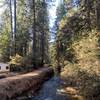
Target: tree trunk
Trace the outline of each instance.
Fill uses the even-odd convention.
[[[33,19],[34,17],[33,21],[34,19],[33,26],[33,51],[32,49],[33,53],[33,64],[35,68],[36,66],[36,57],[35,59],[36,55],[35,57],[36,49],[36,24],[35,26],[36,22],[36,17],[35,4],[35,0],[33,0]]]
[[[11,27],[10,40],[10,56],[12,56],[12,55],[13,51],[12,53],[13,49],[12,51],[13,41],[12,42],[13,38],[13,27],[12,23],[13,25],[12,18],[12,4],[11,0],[10,1],[10,6],[9,4],[10,10],[10,16],[11,24],[10,22]]]
[[[59,50],[60,46],[60,41],[58,39],[56,42],[56,49],[57,55],[56,53],[57,64],[56,71],[57,75],[60,75],[61,71],[60,60],[60,54]]]
[[[44,14],[46,13],[44,12],[45,6],[45,1],[43,0],[43,27],[42,31],[43,29],[41,37],[42,41],[41,43],[42,45],[42,58],[41,63],[43,67],[44,63],[44,57],[45,51],[44,47],[45,43],[44,44],[45,38],[45,33],[44,29],[45,23],[45,18],[44,20],[45,16]]]
[[[14,0],[14,20],[13,24],[14,22],[13,32],[13,36],[14,48],[14,56],[16,53],[16,0]]]
[[[90,32],[91,28],[91,24],[90,13],[90,8],[91,10],[90,5],[90,0],[85,0],[86,10],[86,17],[87,21],[86,19],[87,23],[87,27],[89,30]]]
[[[95,11],[96,15],[96,27],[97,31],[100,31],[100,0],[96,0],[96,13]]]

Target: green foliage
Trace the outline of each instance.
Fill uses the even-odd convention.
[[[98,99],[100,92],[99,93],[100,76],[100,34],[100,30],[95,30],[97,26],[98,27],[100,28],[100,26],[98,26],[99,21],[99,17],[97,13],[96,12],[100,13],[100,9],[98,12],[99,7],[99,5],[97,9],[95,9],[95,6],[98,5],[100,4],[94,0],[75,0],[77,1],[77,5],[73,0],[65,0],[64,3],[66,13],[62,18],[61,20],[57,20],[57,28],[56,41],[54,47],[51,48],[54,56],[56,57],[55,62],[65,67],[64,70],[63,77],[64,77],[66,81],[67,79],[66,84],[69,83],[68,86],[72,86],[71,85],[78,88],[80,92],[79,94],[84,96],[85,98],[86,96],[86,100],[100,100]],[[57,59],[60,62],[56,62]],[[98,22],[95,21],[98,20]],[[60,14],[58,17],[59,18]]]
[[[2,23],[4,24],[1,26],[0,35],[0,61],[6,62],[9,61],[9,57],[10,53],[9,50],[10,52],[10,43],[9,45],[10,41],[10,30],[9,19],[7,19],[8,13],[6,11],[4,12],[5,16],[3,16],[3,20],[5,20],[7,21]]]
[[[60,9],[60,5],[58,8],[59,8],[57,12],[57,14],[60,14],[56,16],[58,17],[57,21],[58,24],[57,29],[56,40],[56,44],[59,44],[59,47],[56,48],[57,52],[59,52],[59,58],[66,61],[66,60],[72,63],[76,63],[78,62],[78,58],[75,56],[77,56],[74,48],[73,47],[73,43],[78,42],[83,38],[89,37],[89,31],[91,31],[91,29],[95,29],[96,27],[96,22],[95,9],[94,5],[95,7],[95,1],[93,0],[89,1],[87,0],[85,3],[85,0],[79,1],[81,0],[76,0],[75,2],[71,0],[65,0]],[[59,13],[61,9],[62,12],[62,8],[63,6],[65,12],[67,10],[66,14],[62,13]],[[59,17],[60,15],[61,19],[59,21]],[[61,59],[60,61],[62,62]]]
[[[48,48],[48,42],[49,34],[48,29],[49,25],[48,20],[48,16],[46,3],[44,1],[36,0],[35,3],[35,17],[34,16],[33,17],[34,13],[33,1],[27,1],[27,2],[22,0],[18,0],[16,4],[17,8],[16,9],[16,30],[17,28],[16,32],[17,33],[12,33],[11,26],[11,14],[10,10],[11,6],[8,1],[6,5],[9,9],[5,9],[5,11],[2,15],[2,26],[0,30],[0,59],[6,62],[7,60],[8,62],[11,55],[12,57],[15,53],[23,57],[26,59],[29,57],[24,57],[30,54],[33,56],[34,53],[35,55],[35,56],[30,58],[34,59],[32,63],[36,63],[36,65],[39,65],[42,61],[42,58],[44,61],[42,62],[46,63],[48,63],[49,59]],[[32,44],[32,42],[34,39],[35,37],[35,52],[34,52]],[[33,30],[35,30],[36,35],[34,38],[33,35]],[[33,24],[34,22],[34,18],[35,20],[35,29]],[[15,38],[14,39],[14,35],[12,34],[15,34]],[[12,3],[13,5],[13,0]]]

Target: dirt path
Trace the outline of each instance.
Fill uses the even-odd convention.
[[[63,93],[62,92],[60,88],[60,85],[62,81],[61,81],[59,77],[53,77],[53,78],[46,82],[45,82],[43,86],[39,92],[38,95],[37,95],[31,98],[33,99],[30,100],[68,100],[67,95]]]

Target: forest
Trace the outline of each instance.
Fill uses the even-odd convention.
[[[0,8],[4,9],[0,15],[0,62],[7,63],[10,65],[10,71],[15,72],[30,72],[34,69],[40,69],[38,68],[48,67],[53,68],[56,74],[59,73],[61,79],[66,83],[62,85],[63,90],[71,97],[67,100],[100,100],[100,0],[0,0]],[[53,7],[51,6],[56,6],[56,10],[55,14],[50,15],[49,9]],[[49,21],[53,19],[50,17],[55,17],[53,22]],[[53,4],[54,2],[58,2],[57,6]],[[51,1],[53,5],[50,5]],[[55,99],[49,99],[52,100],[57,100]],[[52,8],[52,13],[54,10]],[[53,24],[52,26],[51,28],[51,24]],[[68,99],[63,99],[66,100]]]

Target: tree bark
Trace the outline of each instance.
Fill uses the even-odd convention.
[[[90,8],[91,10],[90,5],[90,0],[85,0],[86,10],[86,17],[87,21],[86,19],[87,23],[87,27],[89,30],[90,32],[91,30],[91,25],[90,12]]]
[[[14,0],[14,20],[13,24],[14,22],[13,32],[13,36],[14,48],[14,55],[16,55],[16,0]]]
[[[96,15],[96,27],[97,31],[100,31],[100,0],[96,0],[96,13],[95,11]]]
[[[10,56],[12,56],[12,55],[13,51],[12,53],[13,49],[12,51],[13,41],[12,42],[13,38],[13,27],[12,23],[13,25],[12,16],[12,4],[11,0],[10,1],[10,6],[9,4],[10,10],[10,18],[11,22],[10,23],[11,28],[10,39]]]
[[[42,41],[42,58],[41,63],[43,67],[44,63],[44,59],[45,49],[44,47],[45,43],[44,45],[45,37],[45,33],[44,29],[45,23],[45,18],[44,20],[45,16],[44,14],[46,13],[44,12],[45,6],[45,0],[43,0],[43,29],[41,37]]]
[[[35,0],[33,0],[33,19],[34,17],[33,21],[34,19],[33,26],[33,64],[35,68],[36,66],[36,60],[35,56],[36,50],[36,24],[35,26],[36,22],[36,15],[35,4]]]

